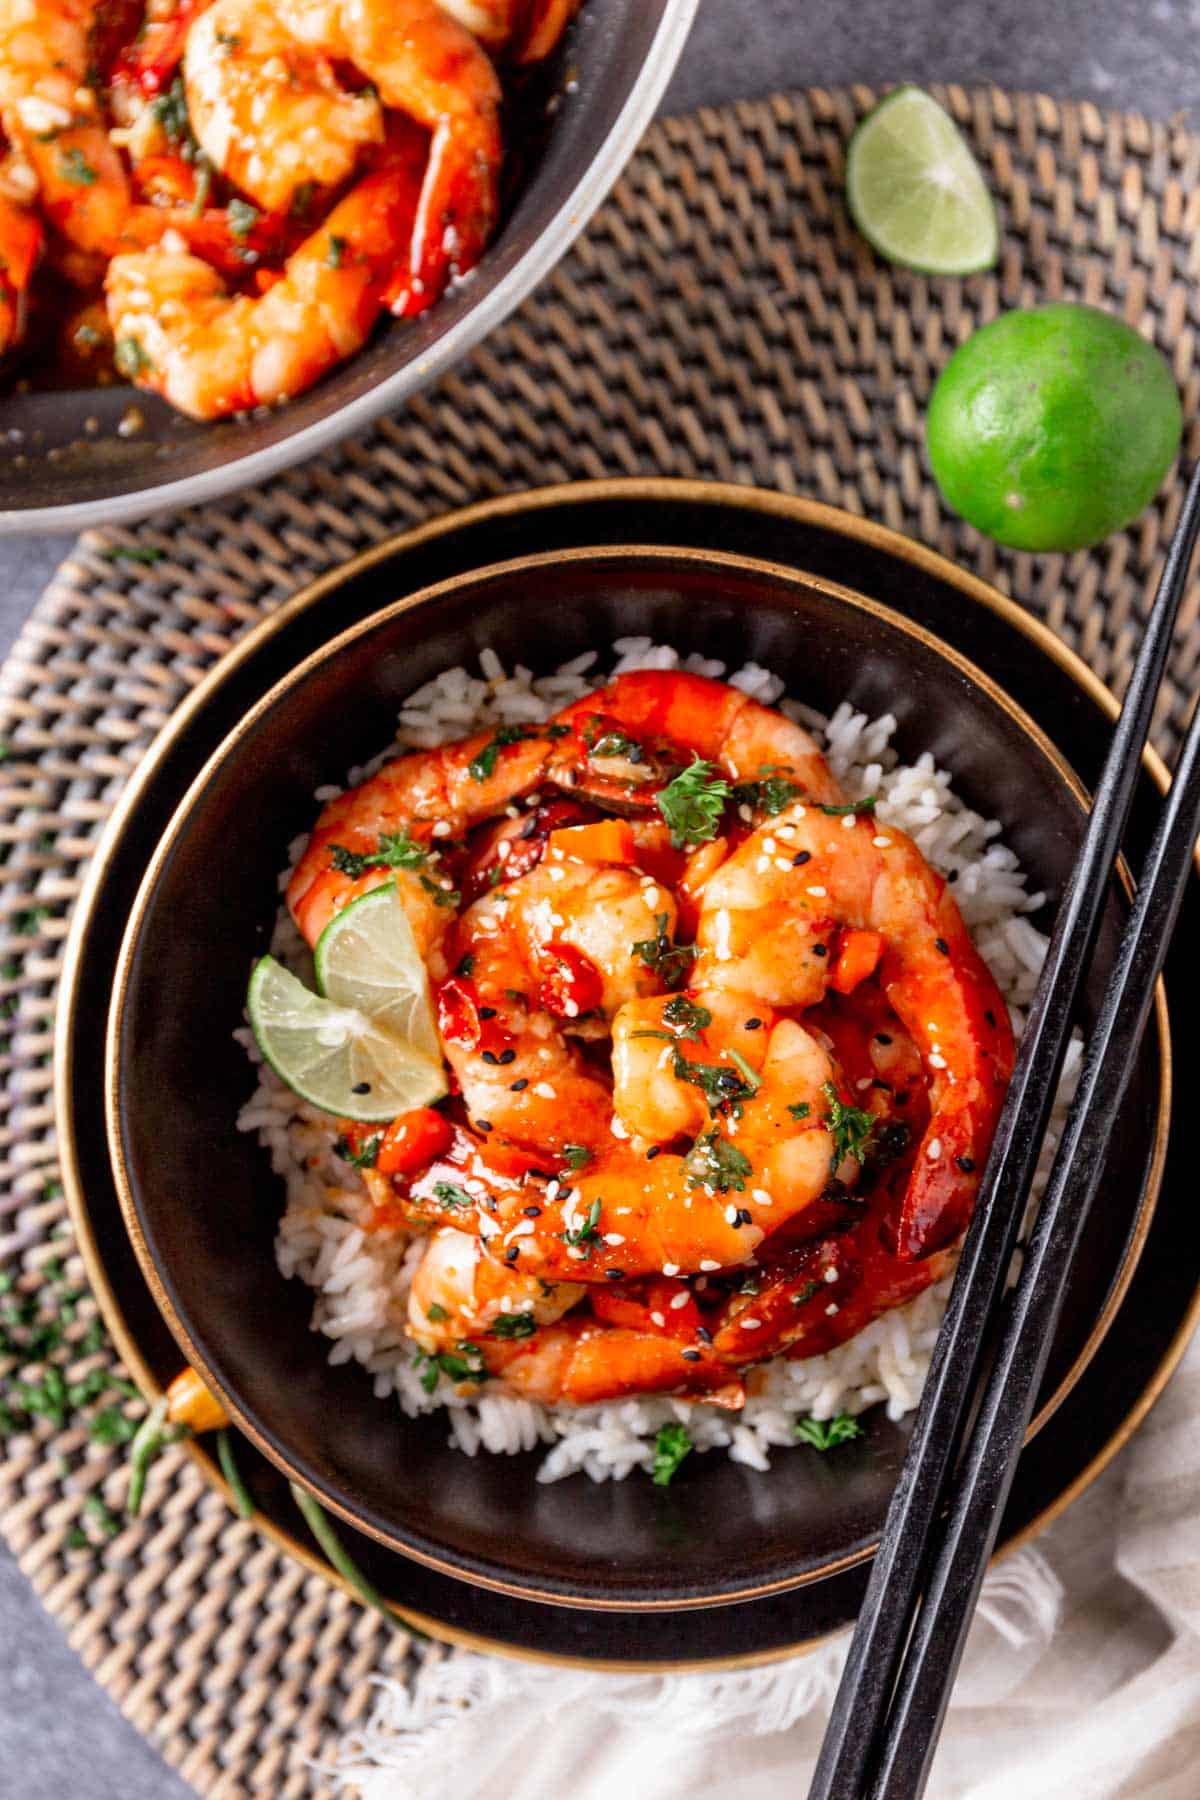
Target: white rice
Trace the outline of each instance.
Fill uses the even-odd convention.
[[[280,1272],[305,1281],[316,1293],[311,1327],[329,1340],[331,1363],[357,1362],[370,1374],[379,1400],[394,1396],[407,1416],[445,1408],[452,1442],[467,1455],[546,1449],[537,1477],[547,1483],[581,1469],[594,1480],[617,1479],[652,1464],[656,1432],[668,1421],[684,1421],[697,1450],[721,1448],[735,1461],[766,1471],[772,1449],[792,1446],[799,1417],[825,1419],[883,1404],[894,1420],[911,1410],[919,1399],[950,1278],[882,1317],[830,1353],[802,1361],[775,1358],[754,1372],[752,1395],[738,1414],[684,1399],[657,1397],[551,1408],[485,1388],[461,1393],[442,1375],[431,1395],[423,1388],[414,1342],[405,1331],[408,1289],[424,1244],[401,1231],[363,1231],[370,1208],[362,1182],[334,1151],[328,1118],[298,1100],[260,1060],[248,1030],[238,1035],[258,1069],[257,1089],[238,1117],[239,1129],[256,1134],[287,1192],[276,1248]],[[1029,892],[1015,856],[1000,840],[1000,826],[967,808],[928,752],[904,766],[890,746],[897,722],[890,713],[872,721],[843,702],[829,719],[782,697],[783,682],[752,663],[726,679],[801,721],[818,737],[849,798],[879,795],[876,818],[908,831],[931,863],[951,879],[961,911],[1021,1030],[1047,944],[1029,920],[1044,898]],[[480,654],[480,674],[452,668],[410,696],[400,714],[396,742],[371,764],[348,775],[350,785],[403,749],[434,746],[488,724],[536,723],[598,683],[597,654],[591,651],[541,678],[519,665],[509,674],[490,648]],[[655,645],[647,637],[617,640],[614,672],[638,668],[682,668],[725,678],[724,664]],[[1036,1203],[1078,1073],[1081,1044],[1071,1046],[1031,1205]],[[281,909],[272,949],[302,974],[312,966],[285,909]]]

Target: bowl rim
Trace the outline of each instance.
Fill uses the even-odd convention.
[[[229,458],[210,470],[145,486],[133,494],[0,510],[0,536],[72,531],[128,523],[168,507],[183,508],[209,502],[266,479],[341,442],[446,373],[498,326],[558,264],[595,213],[634,154],[658,107],[690,33],[701,0],[665,0],[663,14],[641,67],[596,154],[507,275],[418,360],[410,358],[400,368],[326,417],[259,451]]]
[[[221,1400],[241,1431],[291,1480],[316,1493],[322,1505],[393,1552],[421,1562],[443,1574],[522,1599],[593,1610],[674,1611],[762,1598],[840,1574],[874,1555],[878,1542],[863,1544],[810,1570],[722,1593],[667,1599],[575,1597],[487,1572],[413,1544],[361,1516],[297,1464],[287,1445],[275,1443],[214,1374],[169,1293],[145,1236],[125,1156],[121,1120],[120,1063],[132,963],[143,922],[164,867],[214,775],[258,722],[330,657],[395,620],[472,585],[491,584],[532,569],[621,566],[631,562],[698,565],[707,570],[726,569],[825,596],[874,618],[935,654],[1008,716],[1048,763],[1082,812],[1088,810],[1088,795],[1074,770],[1040,726],[979,666],[927,628],[847,586],[767,559],[658,543],[603,545],[529,554],[474,568],[420,588],[357,620],[303,658],[269,688],[221,739],[176,805],[143,874],[122,934],[105,1034],[104,1103],[109,1157],[122,1215],[143,1276],[182,1353]],[[1099,1313],[1072,1363],[1025,1433],[1026,1443],[1045,1425],[1082,1376],[1110,1328],[1138,1264],[1158,1198],[1166,1156],[1172,1093],[1172,1053],[1165,987],[1160,978],[1154,997],[1161,1075],[1152,1154],[1124,1253]],[[1133,888],[1123,863],[1119,873],[1128,896]],[[360,564],[356,559],[336,572],[343,579]]]

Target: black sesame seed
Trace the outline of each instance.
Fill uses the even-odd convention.
[[[509,1091],[514,1092],[520,1092],[527,1088],[529,1083],[527,1078],[521,1078],[511,1083]]]
[[[950,870],[946,877],[948,884],[952,884],[956,882],[958,878],[958,870]]]
[[[827,946],[819,943],[813,946],[813,952],[814,956],[821,958],[825,957],[828,953]]]
[[[695,1362],[701,1360],[701,1351],[693,1349],[682,1349],[681,1354],[682,1358],[690,1362]]]
[[[646,1153],[646,1160],[654,1160],[661,1152],[661,1146],[652,1146]]]
[[[513,1245],[505,1251],[505,1255],[504,1260],[510,1264],[515,1263],[519,1255],[519,1246]]]
[[[371,1090],[371,1084],[365,1081],[361,1081],[353,1085],[351,1092],[357,1095],[363,1095],[368,1094]]]
[[[750,1224],[752,1221],[752,1214],[749,1209],[743,1208],[739,1210],[739,1222],[742,1224]]]
[[[911,1093],[906,1090],[895,1093],[894,1098],[894,1104],[898,1107],[907,1105],[911,1098]]]
[[[879,1078],[874,1078],[871,1083],[872,1087],[878,1090],[889,1093],[893,1092],[892,1084]]]
[[[711,1344],[713,1340],[711,1332],[706,1328],[702,1326],[696,1328],[696,1335],[697,1339],[706,1344]]]
[[[515,1048],[509,1047],[500,1053],[498,1060],[499,1064],[505,1066],[509,1065],[516,1060],[516,1052]]]
[[[497,1015],[497,1009],[489,1006],[485,1006],[478,1009],[478,1015],[480,1019],[485,1020],[494,1019]]]
[[[974,1171],[975,1167],[974,1159],[968,1156],[961,1156],[956,1158],[957,1167],[965,1173],[970,1173]]]
[[[984,1016],[986,1022],[993,1028],[996,1026],[996,1019],[992,1009],[985,1009]]]
[[[486,1133],[491,1131],[493,1127],[491,1122],[483,1119],[478,1119],[475,1123],[478,1130]]]
[[[808,863],[811,859],[811,853],[807,851],[800,851],[792,860],[792,867],[801,867]]]
[[[875,1041],[880,1044],[886,1046],[891,1045],[893,1041],[892,1037],[888,1033],[879,1032],[875,1034]]]
[[[762,1024],[761,1018],[756,1017],[745,1020],[744,1029],[751,1031],[760,1029]]]
[[[523,1216],[530,1218],[536,1218],[540,1216],[542,1210],[540,1206],[533,1204],[523,1209]]]
[[[484,1063],[490,1066],[496,1066],[499,1060],[496,1054],[488,1050],[482,1051],[482,1059]]]
[[[610,1267],[605,1270],[605,1275],[607,1279],[614,1280],[623,1279],[625,1273],[622,1269]]]
[[[935,941],[935,948],[943,955],[949,955],[949,947],[945,940],[939,937]]]

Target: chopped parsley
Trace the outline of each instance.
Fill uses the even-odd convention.
[[[677,986],[685,978],[692,961],[699,953],[695,945],[680,945],[673,943],[668,933],[669,913],[655,914],[656,934],[653,938],[635,941],[631,951],[670,988]]]
[[[699,1087],[704,1094],[711,1112],[715,1114],[721,1107],[736,1106],[752,1095],[759,1081],[756,1076],[750,1084],[736,1069],[725,1064],[711,1065],[688,1061],[677,1048],[673,1060],[673,1073],[676,1079]]]
[[[337,1154],[355,1169],[375,1168],[382,1141],[382,1132],[377,1132],[367,1137],[356,1151],[350,1140],[344,1136],[339,1136],[336,1143]]]
[[[441,1375],[456,1383],[481,1383],[487,1380],[488,1372],[481,1347],[468,1341],[460,1341],[453,1350],[430,1355],[419,1349],[414,1356],[413,1367],[421,1369],[421,1386],[428,1395],[433,1392]]]
[[[696,1140],[686,1159],[690,1187],[703,1187],[715,1192],[744,1191],[747,1179],[753,1174],[752,1164],[743,1152],[714,1128]]]
[[[104,560],[111,562],[126,561],[147,565],[155,564],[164,558],[165,553],[162,549],[152,546],[132,545],[113,547],[102,552]]]
[[[725,804],[731,793],[730,783],[714,774],[714,764],[695,756],[692,762],[656,795],[656,804],[663,819],[670,829],[672,847],[680,850],[710,841],[716,836]]]
[[[114,347],[114,363],[119,373],[132,380],[153,371],[153,363],[138,339],[132,335],[116,340]]]
[[[778,775],[772,775],[762,780],[740,783],[734,786],[731,797],[735,805],[745,805],[762,812],[768,817],[776,817],[788,807],[803,791],[800,786]]]
[[[649,1028],[631,1033],[632,1038],[656,1038],[671,1042],[680,1041],[699,1042],[702,1030],[712,1023],[712,1014],[708,1009],[693,1002],[684,995],[675,995],[663,1009],[663,1020],[675,1028],[671,1031]]]
[[[59,172],[63,180],[69,184],[87,186],[95,184],[98,179],[97,171],[87,160],[82,151],[76,145],[59,154]]]
[[[593,1160],[593,1152],[585,1146],[576,1144],[568,1144],[563,1146],[562,1157],[565,1163],[573,1170],[579,1170]]]
[[[335,270],[341,268],[348,242],[342,237],[330,234],[325,261],[327,265]]]
[[[494,1320],[491,1328],[491,1335],[499,1339],[508,1340],[522,1339],[533,1335],[537,1328],[533,1312],[526,1310],[501,1314]]]
[[[876,1117],[868,1111],[844,1104],[839,1098],[833,1082],[825,1082],[821,1088],[830,1108],[826,1120],[834,1142],[832,1165],[835,1169],[845,1157],[850,1156],[861,1164],[865,1160],[877,1123]]]
[[[460,903],[462,896],[460,891],[450,887],[445,887],[422,871],[418,878],[422,887],[434,900],[435,905],[456,908]]]
[[[810,1280],[806,1282],[791,1295],[790,1301],[793,1306],[800,1306],[805,1304],[813,1298],[820,1289],[822,1284],[816,1280]]]
[[[828,1420],[821,1421],[809,1416],[796,1421],[793,1428],[793,1434],[796,1440],[822,1452],[863,1436],[863,1429],[855,1417],[842,1412]]]
[[[501,749],[536,736],[536,732],[525,726],[504,726],[497,730],[493,737],[471,760],[468,766],[469,773],[475,781],[482,782],[491,777],[495,770]]]
[[[642,762],[644,755],[643,745],[619,730],[613,729],[604,732],[593,740],[585,738],[592,759],[620,758],[636,764]]]
[[[426,1316],[429,1321],[435,1323],[445,1322],[449,1317],[447,1309],[437,1302],[433,1302],[426,1309]]]
[[[439,1204],[445,1209],[450,1210],[473,1207],[475,1203],[473,1198],[463,1187],[444,1181],[439,1181],[434,1184],[434,1195]]]
[[[191,126],[183,77],[177,74],[169,87],[150,102],[149,112],[162,129],[169,142],[178,149],[185,160],[193,160],[198,148]]]
[[[811,1106],[809,1102],[804,1101],[791,1104],[786,1109],[797,1122],[806,1118],[811,1114]]]
[[[651,1479],[655,1485],[667,1487],[683,1461],[693,1448],[693,1442],[685,1426],[681,1423],[673,1422],[662,1426],[656,1435],[654,1457],[651,1469]]]
[[[370,869],[383,866],[411,870],[420,868],[429,860],[430,852],[408,836],[407,829],[395,834],[381,833],[376,852],[369,854],[356,853],[341,845],[333,844],[330,848],[332,867],[354,879],[358,879]]]
[[[235,237],[244,240],[249,236],[260,217],[259,209],[238,197],[234,197],[228,202],[227,215],[230,230]]]
[[[855,815],[859,813],[873,813],[878,803],[878,796],[872,795],[850,803],[837,805],[833,804],[819,806],[817,810],[831,817]]]
[[[295,219],[303,221],[310,211],[317,191],[317,185],[313,180],[300,182],[293,191],[289,209],[291,216]]]
[[[573,1248],[585,1248],[590,1252],[591,1245],[599,1235],[598,1229],[601,1213],[601,1199],[597,1197],[592,1200],[583,1223],[576,1228],[566,1230],[560,1234],[563,1242]]]

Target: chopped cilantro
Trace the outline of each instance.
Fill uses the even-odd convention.
[[[587,739],[590,756],[594,759],[620,758],[636,764],[642,762],[644,755],[643,745],[619,730],[613,729],[602,733],[593,740]]]
[[[672,846],[678,850],[711,841],[716,835],[725,804],[731,793],[730,783],[714,774],[714,764],[695,756],[692,763],[663,788],[656,797],[657,808],[670,829]]]
[[[878,803],[878,796],[871,795],[850,803],[838,805],[819,805],[818,810],[831,817],[855,815],[859,813],[873,813]]]
[[[746,1180],[753,1172],[751,1161],[729,1140],[714,1128],[696,1140],[686,1159],[690,1187],[703,1187],[715,1192],[744,1191]]]
[[[191,126],[183,77],[177,74],[168,88],[150,101],[149,112],[162,129],[169,142],[179,148],[185,160],[192,160],[198,147]]]
[[[382,1133],[376,1132],[365,1139],[357,1150],[346,1136],[339,1136],[336,1142],[337,1153],[342,1159],[353,1167],[360,1169],[375,1167],[382,1140]]]
[[[443,887],[440,883],[421,871],[418,878],[422,887],[433,898],[435,905],[456,908],[461,901],[462,896],[459,890]]]
[[[805,1100],[797,1103],[790,1104],[787,1109],[793,1118],[798,1121],[807,1118],[811,1112],[811,1104]]]
[[[481,1383],[487,1380],[488,1372],[481,1347],[468,1341],[460,1341],[453,1350],[429,1355],[419,1349],[414,1358],[414,1366],[422,1369],[421,1384],[426,1393],[432,1393],[436,1387],[440,1374],[457,1383]]]
[[[347,245],[346,239],[335,235],[330,235],[325,261],[327,265],[335,270],[341,268]]]
[[[476,782],[484,782],[495,772],[500,750],[535,736],[535,732],[528,727],[518,726],[505,726],[497,730],[490,742],[473,757],[468,766],[469,773]]]
[[[668,1486],[683,1461],[693,1448],[693,1442],[685,1426],[680,1423],[674,1422],[662,1426],[656,1435],[654,1457],[651,1470],[651,1479],[655,1485]]]
[[[526,1310],[501,1314],[494,1320],[491,1328],[491,1335],[499,1339],[512,1340],[525,1338],[533,1335],[537,1328],[533,1312]]]
[[[88,186],[95,184],[98,179],[98,172],[87,160],[82,151],[76,145],[59,154],[59,172],[63,180],[69,184]]]
[[[426,1309],[426,1316],[429,1321],[435,1323],[445,1322],[449,1317],[447,1309],[437,1302],[433,1302]]]
[[[93,1441],[107,1445],[122,1445],[132,1440],[137,1430],[137,1422],[128,1418],[119,1406],[114,1405],[104,1409],[91,1420],[89,1433]]]
[[[155,546],[130,545],[113,547],[102,552],[104,559],[110,562],[127,561],[147,565],[151,565],[163,559],[165,552]]]
[[[572,1170],[579,1170],[593,1160],[593,1152],[585,1146],[574,1144],[563,1145],[562,1154],[563,1160]]]
[[[413,870],[422,867],[429,859],[430,852],[410,837],[405,829],[395,834],[381,833],[376,851],[368,854],[356,853],[336,844],[330,846],[332,867],[356,880],[373,867],[389,867]]]
[[[592,1200],[583,1224],[574,1229],[569,1229],[560,1234],[564,1242],[570,1247],[576,1248],[583,1247],[589,1248],[598,1235],[598,1227],[601,1214],[601,1199],[597,1197]]]
[[[230,230],[235,237],[244,240],[249,236],[260,217],[259,209],[238,197],[234,197],[229,202],[226,210]]]
[[[473,1198],[463,1187],[445,1181],[439,1181],[434,1184],[434,1196],[443,1208],[450,1210],[462,1207],[471,1208],[475,1203]]]
[[[676,1079],[699,1087],[704,1094],[711,1112],[715,1113],[722,1107],[736,1105],[750,1096],[754,1089],[735,1068],[725,1064],[711,1065],[688,1061],[677,1048],[673,1060],[673,1073]]]
[[[821,1088],[829,1106],[826,1122],[834,1140],[832,1165],[835,1169],[847,1155],[862,1164],[870,1146],[877,1122],[875,1116],[868,1111],[844,1104],[839,1098],[833,1082],[825,1082]]]
[[[118,372],[132,380],[153,371],[153,363],[138,339],[133,336],[127,336],[116,341],[114,348],[114,361]]]
[[[670,988],[677,986],[685,977],[692,961],[699,953],[695,946],[673,944],[667,930],[670,916],[666,913],[657,913],[655,917],[656,934],[653,938],[635,941],[631,951]]]
[[[312,180],[300,182],[293,191],[289,210],[292,217],[298,220],[304,220],[311,209],[318,185]]]
[[[797,1307],[805,1304],[815,1296],[821,1287],[821,1283],[815,1280],[808,1280],[790,1296],[790,1303]]]
[[[796,1440],[820,1451],[826,1451],[864,1435],[862,1429],[856,1418],[843,1412],[823,1422],[810,1416],[796,1421],[792,1431]]]
[[[776,817],[790,805],[803,791],[800,786],[780,776],[774,775],[762,780],[740,783],[734,786],[731,797],[735,805],[745,805],[762,812],[768,817]]]

